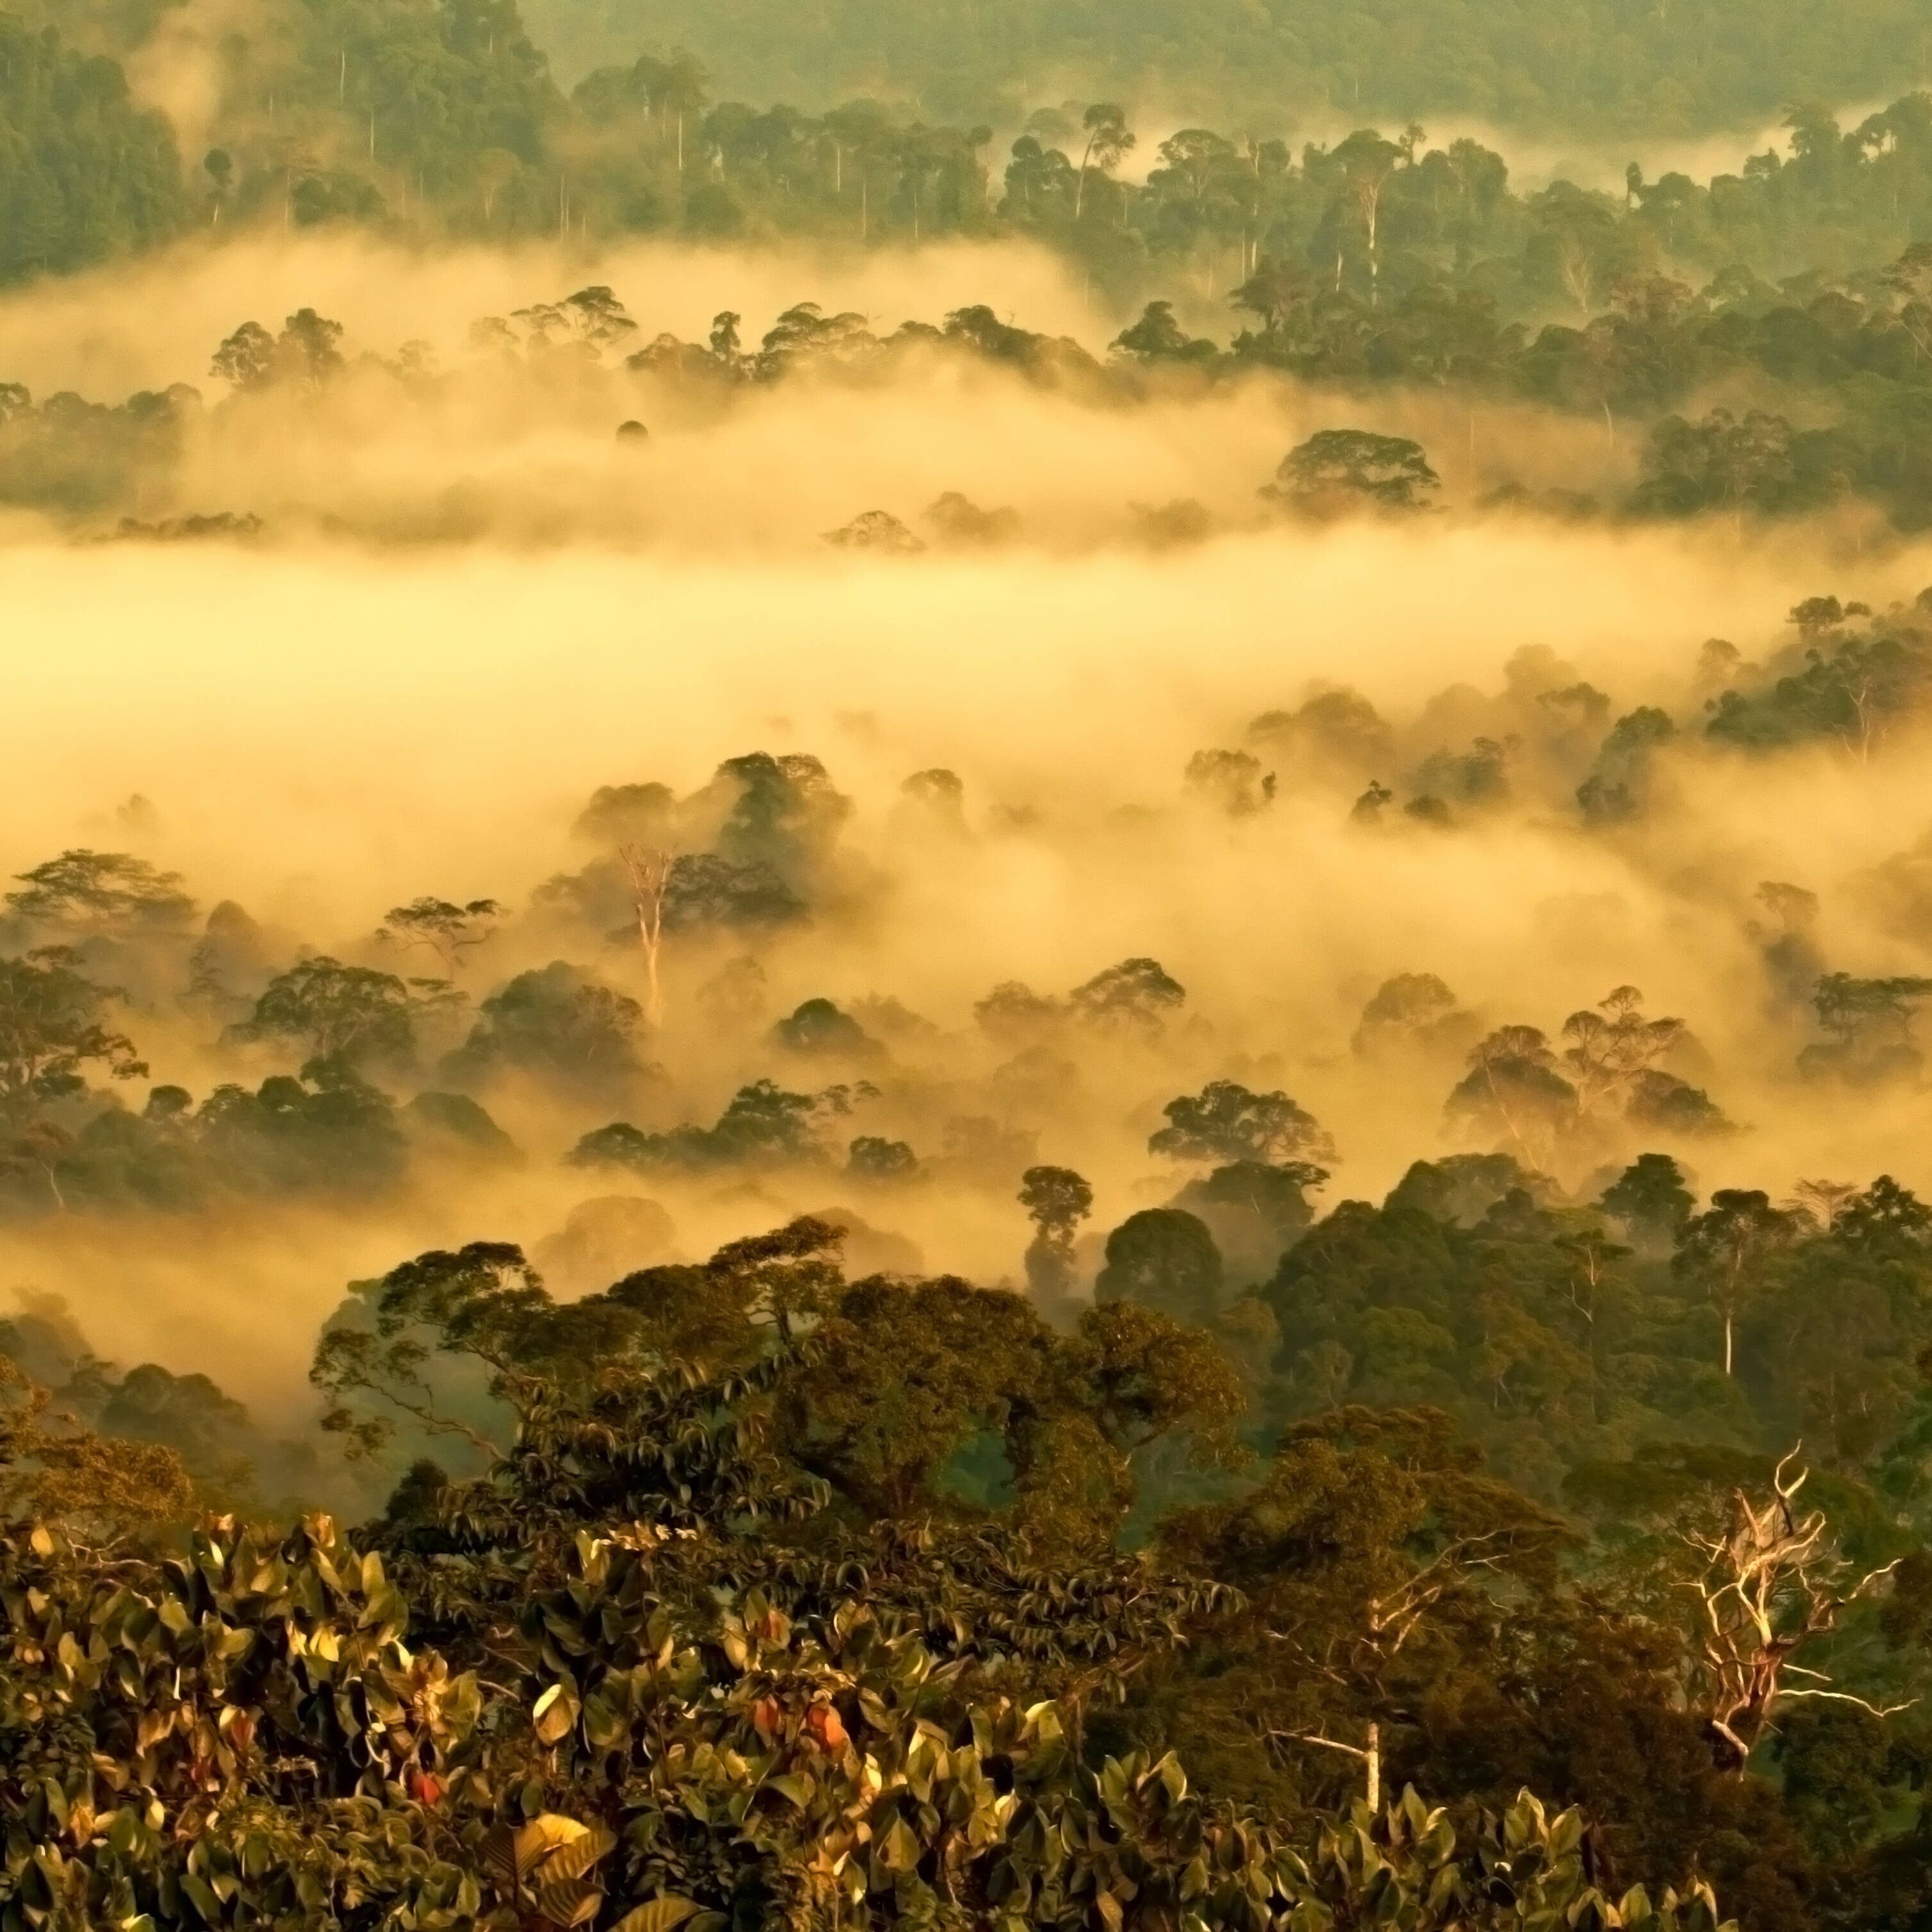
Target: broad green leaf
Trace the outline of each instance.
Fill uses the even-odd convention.
[[[542,1875],[545,1885],[580,1878],[616,1846],[616,1836],[600,1826],[588,1828],[582,1836],[556,1847],[543,1862]]]
[[[548,1880],[536,1889],[536,1909],[544,1920],[568,1932],[596,1918],[602,1905],[604,1895],[598,1888],[578,1878],[551,1882]]]
[[[886,1870],[896,1873],[908,1870],[917,1864],[920,1854],[920,1840],[902,1817],[896,1817],[891,1826],[877,1842],[875,1854],[878,1863]]]
[[[575,1724],[580,1709],[577,1699],[562,1684],[554,1684],[539,1696],[532,1711],[536,1730],[539,1740],[546,1745],[554,1745],[568,1735]]]
[[[610,1928],[610,1932],[674,1932],[700,1912],[701,1908],[689,1898],[666,1893],[629,1912]]]
[[[526,1878],[548,1854],[588,1834],[590,1828],[573,1819],[557,1814],[543,1814],[523,1826],[514,1836],[512,1850],[514,1876],[519,1882]]]

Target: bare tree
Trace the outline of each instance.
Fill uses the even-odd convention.
[[[659,968],[664,902],[676,855],[670,850],[624,845],[619,852],[629,879],[647,978],[646,1018],[653,1030],[661,1027],[663,1015]]]
[[[1695,1670],[1705,1715],[1736,1772],[1742,1777],[1753,1746],[1768,1733],[1778,1707],[1786,1700],[1813,1699],[1845,1702],[1882,1718],[1908,1706],[1880,1706],[1834,1686],[1825,1673],[1796,1665],[1792,1658],[1804,1644],[1835,1629],[1847,1609],[1891,1576],[1898,1561],[1859,1576],[1837,1550],[1822,1510],[1799,1518],[1795,1503],[1809,1472],[1787,1475],[1801,1444],[1777,1465],[1768,1498],[1756,1502],[1741,1489],[1734,1493],[1728,1522],[1720,1534],[1686,1533],[1684,1541],[1703,1560],[1702,1573],[1682,1586],[1696,1598],[1700,1632]],[[1786,1681],[1793,1676],[1810,1681],[1795,1687]]]

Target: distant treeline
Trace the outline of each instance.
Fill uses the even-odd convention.
[[[991,120],[935,119],[864,96],[821,114],[717,100],[705,66],[683,51],[598,68],[565,96],[510,1],[271,0],[254,32],[230,34],[215,51],[220,92],[208,150],[178,158],[166,122],[136,104],[117,65],[0,17],[0,278],[66,269],[188,231],[350,221],[407,237],[666,235],[750,242],[790,238],[884,246],[948,236],[1034,237],[1066,254],[1116,301],[1192,291],[1210,302],[1267,258],[1303,264],[1342,291],[1381,299],[1444,278],[1489,292],[1513,312],[1595,311],[1617,278],[1666,269],[1700,280],[1738,269],[1774,280],[1810,268],[1836,275],[1889,260],[1932,233],[1932,98],[1910,94],[1847,131],[1816,105],[1781,110],[1790,142],[1702,186],[1679,172],[1651,181],[1634,161],[1622,194],[1587,192],[1564,183],[1528,196],[1511,193],[1504,158],[1467,139],[1433,148],[1414,122],[1393,137],[1366,128],[1333,146],[1295,146],[1242,116],[1235,96],[1149,152],[1120,106],[1074,102],[1001,119],[1024,127],[1003,155]]]
[[[1795,100],[1872,101],[1932,77],[1932,26],[1914,0],[1703,0],[1697,6],[1596,0],[1533,6],[1517,0],[1360,0],[1344,9],[1310,0],[939,0],[889,6],[878,0],[822,0],[807,8],[770,0],[522,0],[527,32],[565,84],[646,51],[688,46],[740,98],[789,97],[814,110],[862,93],[904,102],[928,118],[1016,122],[1043,99],[1085,88],[1176,118],[1235,116],[1264,134],[1347,118],[1453,116],[1565,141],[1694,135],[1763,126]],[[379,34],[416,49],[438,0],[256,0],[247,23],[226,22],[220,52],[230,64],[284,63],[310,44],[334,49]],[[12,0],[8,10],[34,30],[51,24],[90,51],[130,53],[179,9],[182,0]],[[480,27],[484,47],[511,10],[496,0],[464,0],[446,10]]]
[[[688,44],[738,89],[756,94],[800,90],[820,100],[869,88],[910,98],[933,113],[979,119],[1036,103],[1042,85],[1064,76],[1182,115],[1228,111],[1259,118],[1269,133],[1284,112],[1300,118],[1454,114],[1568,140],[1688,134],[1763,124],[1795,99],[1870,100],[1932,72],[1927,16],[1908,0],[1840,0],[1804,8],[1790,0],[1707,0],[1695,7],[1583,0],[1537,8],[1514,0],[1362,0],[1344,8],[1312,0],[927,0],[912,7],[873,0],[826,0],[806,9],[771,0],[527,0],[532,32],[572,76],[654,44]]]

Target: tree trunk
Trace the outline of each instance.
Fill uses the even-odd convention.
[[[659,974],[659,956],[661,932],[661,916],[647,918],[640,910],[639,924],[646,968],[647,994],[646,1012],[648,1022],[654,1032],[662,1028],[662,1003]]]

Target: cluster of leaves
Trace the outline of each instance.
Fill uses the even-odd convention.
[[[766,1920],[926,1923],[941,1912],[1004,1926],[1146,1923],[1181,1908],[1204,1924],[1284,1924],[1404,1898],[1417,1924],[1528,1925],[1563,1910],[1582,1923],[1716,1930],[1711,1896],[1605,1898],[1586,1870],[1581,1820],[1522,1800],[1460,1852],[1449,1820],[1413,1798],[1333,1827],[1304,1858],[1261,1824],[1196,1797],[1173,1756],[1082,1763],[1054,1702],[1024,1708],[853,1602],[796,1623],[753,1589],[706,1618],[666,1602],[650,1538],[580,1535],[528,1602],[492,1693],[434,1650],[404,1645],[406,1604],[374,1550],[360,1556],[326,1517],[268,1540],[218,1519],[195,1534],[184,1559],[106,1559],[41,1526],[15,1531],[3,1547],[9,1618],[0,1717],[10,1746],[0,1793],[9,1854],[0,1910],[21,1926],[68,1916],[155,1924],[536,1924],[646,1932]]]

